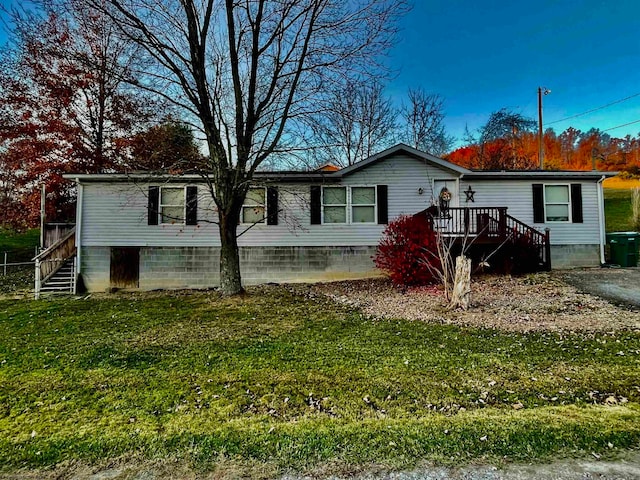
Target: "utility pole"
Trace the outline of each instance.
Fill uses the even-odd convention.
[[[540,170],[544,170],[544,159],[543,136],[543,127],[542,104],[542,98],[543,94],[548,95],[552,91],[544,87],[538,87],[538,106],[539,128],[538,132],[539,148],[539,166]]]

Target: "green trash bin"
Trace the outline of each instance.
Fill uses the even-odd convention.
[[[614,232],[606,235],[606,239],[610,249],[610,263],[618,265],[622,267],[634,267],[638,266],[638,255],[640,247],[640,233],[636,232]]]

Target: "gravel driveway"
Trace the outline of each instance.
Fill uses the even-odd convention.
[[[586,269],[572,270],[559,273],[560,278],[572,285],[582,292],[598,296],[613,302],[619,304],[640,308],[640,268],[590,268]]]

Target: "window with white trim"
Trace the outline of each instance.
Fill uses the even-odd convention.
[[[351,223],[376,223],[376,187],[351,187]]]
[[[185,187],[161,187],[160,192],[160,200],[159,204],[160,220],[161,224],[185,224]]]
[[[266,223],[266,187],[252,187],[248,191],[242,206],[241,219],[241,223],[247,224]]]
[[[571,219],[571,198],[569,185],[545,185],[544,191],[545,213],[545,222],[569,222]]]
[[[377,199],[375,186],[347,186],[343,187],[322,187],[322,224],[329,224],[368,223],[373,224],[377,223]]]
[[[329,224],[347,224],[347,187],[323,187],[322,192],[322,215],[323,219],[322,223]]]

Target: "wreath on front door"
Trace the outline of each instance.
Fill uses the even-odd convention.
[[[449,208],[449,204],[452,197],[451,192],[446,188],[448,187],[443,187],[440,192],[439,195],[439,205],[441,210],[445,210]]]

